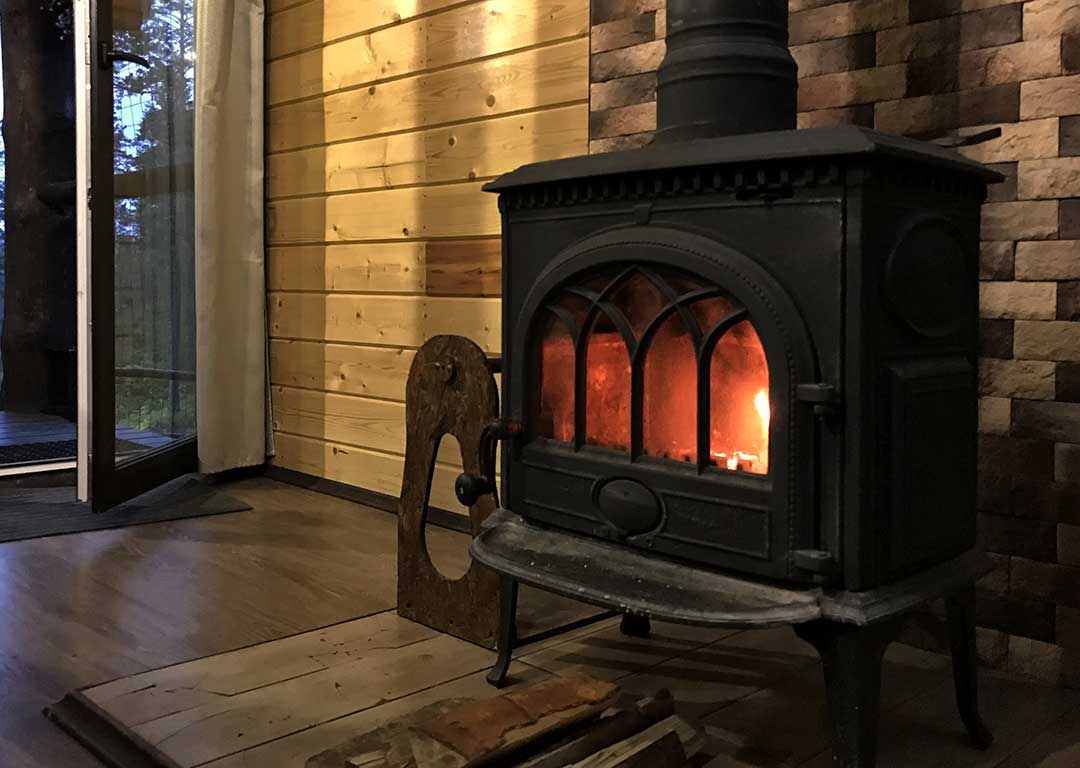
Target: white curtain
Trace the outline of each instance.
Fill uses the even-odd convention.
[[[264,259],[264,0],[196,0],[195,157],[197,370],[197,412],[199,455],[202,472],[214,472],[263,464],[268,453],[266,305]]]

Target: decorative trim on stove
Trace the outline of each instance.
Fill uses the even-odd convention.
[[[707,194],[730,194],[739,199],[779,200],[791,197],[796,189],[838,185],[842,180],[842,170],[838,163],[817,161],[806,163],[759,163],[733,166],[725,165],[647,171],[608,176],[592,177],[540,184],[517,190],[509,190],[500,194],[499,205],[502,211],[552,208],[592,203],[646,200]]]

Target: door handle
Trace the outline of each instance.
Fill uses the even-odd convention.
[[[150,67],[151,63],[147,58],[133,53],[117,50],[112,48],[106,43],[101,43],[99,62],[103,68],[109,68],[118,62],[128,62],[136,64],[146,68]]]

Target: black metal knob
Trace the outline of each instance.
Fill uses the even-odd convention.
[[[493,491],[494,486],[489,478],[462,473],[457,478],[455,484],[455,494],[459,502],[466,507],[471,507],[476,504],[480,497]]]

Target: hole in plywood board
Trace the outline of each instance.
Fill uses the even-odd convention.
[[[468,550],[471,539],[469,535],[430,524],[430,516],[424,532],[426,548],[432,563],[443,577],[456,581],[465,575],[471,562]],[[445,483],[445,478],[454,475],[454,471],[446,472],[446,467],[453,467],[459,473],[462,462],[460,445],[452,435],[445,435],[440,442],[437,459],[438,464],[433,483]],[[433,487],[429,506],[462,515],[468,521],[469,510],[455,500],[452,486],[437,493]]]

